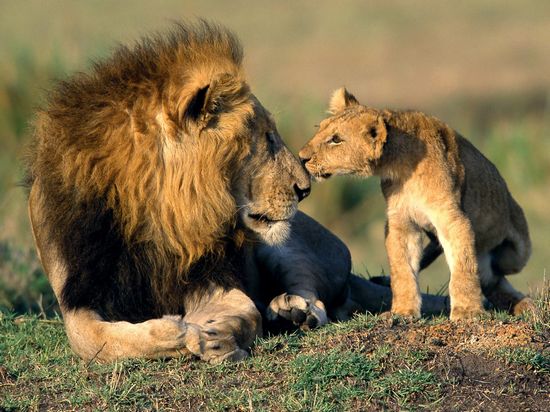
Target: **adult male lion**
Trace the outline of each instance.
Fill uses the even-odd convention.
[[[390,298],[389,289],[350,276],[349,250],[334,236],[309,217],[296,213],[297,203],[310,192],[310,178],[279,137],[272,118],[250,91],[241,68],[242,52],[237,40],[228,31],[203,22],[196,26],[179,25],[169,36],[144,40],[132,49],[122,47],[109,60],[96,64],[91,74],[80,74],[58,85],[45,109],[38,113],[34,143],[29,163],[29,212],[38,253],[61,307],[70,344],[80,357],[108,361],[124,357],[164,357],[191,353],[211,362],[241,359],[262,328],[261,308],[269,320],[287,319],[304,328],[324,324],[329,317],[344,318],[352,311],[383,308]],[[443,310],[444,300],[436,297],[428,310]]]

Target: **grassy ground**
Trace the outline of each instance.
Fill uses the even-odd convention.
[[[43,320],[35,316],[0,315],[0,410],[164,410],[185,411],[208,410],[278,410],[299,411],[368,410],[509,410],[538,411],[547,410],[550,393],[550,289],[546,288],[546,295],[538,298],[539,316],[525,319],[512,318],[502,313],[490,313],[480,322],[454,323],[444,318],[427,319],[412,323],[385,319],[372,315],[361,315],[348,322],[329,325],[311,332],[272,336],[258,340],[252,350],[252,357],[238,364],[209,365],[193,359],[123,361],[108,365],[84,362],[71,354],[60,319]]]

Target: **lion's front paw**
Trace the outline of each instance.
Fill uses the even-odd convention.
[[[272,322],[282,318],[283,319],[290,322],[304,330],[309,330],[324,325],[328,323],[328,317],[324,305],[320,300],[312,301],[301,296],[284,293],[274,298],[270,303],[266,314],[267,320]]]
[[[218,325],[211,323],[204,326],[205,327],[195,324],[189,324],[186,340],[186,346],[192,353],[198,356],[203,360],[207,361],[214,364],[220,363],[224,361],[239,361],[244,359],[249,356],[247,351],[239,347],[234,335],[223,330],[223,324]]]
[[[421,316],[421,312],[418,310],[414,309],[400,310],[396,310],[392,309],[390,313],[391,313],[392,316],[400,317],[404,319],[413,320],[419,319]]]
[[[158,352],[175,351],[185,348],[185,340],[187,332],[187,323],[183,320],[181,316],[175,315],[166,315],[159,319],[155,319],[147,321],[144,324],[148,326],[151,340]]]
[[[387,322],[391,326],[399,324],[405,324],[412,323],[418,320],[421,316],[412,313],[404,314],[397,313],[390,311],[380,313],[379,318]]]
[[[392,301],[391,314],[400,317],[407,319],[419,319],[421,316],[421,300],[419,296],[414,296],[414,298],[406,299],[395,299]]]

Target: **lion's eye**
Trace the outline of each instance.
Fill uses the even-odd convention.
[[[377,136],[377,129],[374,127],[372,127],[369,129],[369,133],[372,138],[376,138]]]
[[[343,141],[338,134],[334,134],[329,141],[329,143],[333,145],[337,145],[343,142]]]

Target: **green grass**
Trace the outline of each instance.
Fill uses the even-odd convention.
[[[360,315],[347,322],[331,324],[314,331],[271,336],[258,339],[248,360],[234,364],[210,365],[198,360],[188,358],[164,360],[125,360],[105,365],[80,360],[71,352],[60,318],[43,319],[37,316],[18,316],[12,313],[0,312],[0,410],[170,410],[277,410],[296,411],[371,410],[435,410],[458,407],[455,396],[476,396],[477,386],[461,386],[460,381],[470,374],[475,381],[475,368],[480,368],[484,381],[493,386],[487,398],[504,408],[506,394],[533,399],[534,406],[548,398],[547,386],[550,382],[550,360],[548,350],[535,342],[526,346],[502,346],[496,339],[494,347],[469,346],[468,324],[464,324],[465,344],[447,347],[409,341],[407,335],[433,333],[434,328],[444,330],[450,321],[444,318],[425,319],[412,324],[391,324],[380,316]],[[531,330],[533,342],[548,340],[548,330],[537,332],[533,320],[524,320],[500,314],[495,319],[482,321],[492,328],[503,328],[524,324],[527,331]],[[471,371],[450,366],[452,358],[476,358]],[[518,393],[514,390],[523,383],[531,381],[531,386]],[[496,361],[488,369],[483,371],[483,364]]]
[[[0,323],[3,338],[0,347],[3,380],[15,385],[19,390],[8,389],[0,398],[0,407],[8,410],[25,409],[38,409],[44,406],[65,405],[68,410],[83,407],[118,409],[123,408],[155,408],[155,402],[191,402],[211,410],[221,410],[247,405],[277,405],[277,397],[285,410],[330,410],[351,407],[349,402],[358,399],[373,397],[382,401],[395,398],[401,404],[406,405],[409,396],[425,388],[434,378],[413,365],[415,360],[403,363],[413,369],[394,372],[379,380],[392,351],[386,346],[369,353],[337,349],[311,354],[313,339],[318,340],[320,336],[337,336],[338,328],[332,328],[332,333],[323,330],[300,336],[296,334],[259,339],[254,350],[254,357],[242,363],[214,366],[197,361],[181,360],[159,361],[124,361],[109,365],[88,364],[72,356],[60,320],[41,320],[35,317],[16,318],[5,314]],[[356,328],[364,322],[368,327],[372,322],[372,317],[362,316],[352,323]],[[406,393],[395,388],[407,386]]]
[[[294,393],[301,395],[301,405],[308,409],[332,411],[335,405],[341,409],[347,406],[347,402],[351,399],[365,396],[369,384],[380,375],[379,362],[376,355],[368,357],[356,352],[337,350],[332,350],[327,353],[313,354],[299,354],[290,362],[293,381],[291,387]]]
[[[495,355],[509,363],[513,363],[527,366],[538,373],[550,374],[550,353],[544,353],[528,348],[502,348],[497,350]]]

